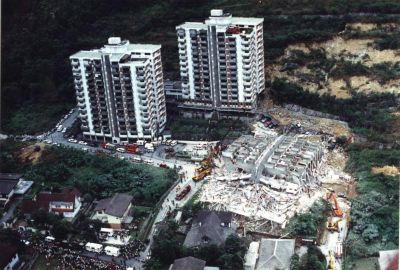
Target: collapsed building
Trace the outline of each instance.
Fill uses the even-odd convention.
[[[318,198],[323,195],[319,187],[317,170],[324,151],[321,142],[312,142],[298,136],[289,136],[272,134],[256,137],[247,135],[241,137],[235,141],[222,153],[223,165],[213,170],[213,174],[202,190],[200,200],[209,204],[210,208],[221,211],[229,211],[255,220],[269,222],[271,230],[275,227],[284,227],[288,219],[297,212],[307,208]]]
[[[291,137],[284,136],[280,141],[280,143],[274,147],[270,154],[265,157],[264,161],[260,165],[261,168],[256,168],[261,172],[261,176],[257,180],[266,185],[274,189],[283,191],[285,190],[290,193],[297,192],[298,189],[307,185],[315,182],[316,170],[321,160],[323,153],[323,148],[321,143],[315,142],[310,142],[303,138],[295,137],[297,136]]]

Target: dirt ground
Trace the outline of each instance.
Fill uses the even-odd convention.
[[[356,188],[357,184],[355,182],[347,183],[343,182],[340,182],[336,183],[323,183],[322,186],[333,190],[337,193],[341,193],[345,194],[347,198],[352,199],[356,197],[357,195]]]
[[[398,167],[392,166],[385,166],[381,167],[372,167],[371,170],[373,174],[377,174],[382,173],[387,176],[396,176],[400,174],[400,171]]]
[[[18,153],[18,157],[21,161],[22,162],[29,162],[33,164],[36,164],[40,158],[44,149],[45,145],[44,143],[37,143],[32,145],[31,145],[21,149],[19,155]]]
[[[328,58],[336,61],[343,60],[354,62],[360,62],[370,68],[372,65],[386,62],[391,63],[400,62],[400,52],[396,50],[379,50],[374,47],[374,38],[350,38],[342,33],[338,33],[338,35],[332,39],[321,43],[313,43],[309,44],[301,43],[289,45],[285,51],[285,54],[278,60],[277,64],[269,66],[266,71],[272,79],[277,78],[285,78],[289,81],[297,84],[311,92],[317,92],[321,94],[327,93],[335,96],[341,99],[346,99],[351,98],[351,92],[354,91],[366,93],[376,92],[383,93],[400,93],[400,79],[392,80],[384,83],[365,76],[357,76],[338,79],[331,79],[328,73],[323,80],[317,81],[314,75],[318,72],[325,72],[320,69],[310,70],[306,67],[299,67],[295,69],[282,71],[283,67],[295,50],[299,50],[309,54],[311,49],[322,49]],[[345,26],[347,31],[367,34],[375,32],[400,32],[400,24],[390,23],[380,25],[371,23],[352,23]]]
[[[273,107],[267,112],[283,125],[287,125],[291,123],[300,123],[303,128],[314,130],[317,126],[319,130],[333,134],[335,136],[350,136],[350,131],[348,126],[346,122],[336,120],[306,115],[302,113],[298,112],[291,111],[285,108],[279,107]]]

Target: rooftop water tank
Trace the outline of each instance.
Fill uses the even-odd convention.
[[[121,38],[119,37],[112,37],[108,38],[108,44],[112,45],[116,45],[121,43]]]
[[[221,9],[212,9],[211,12],[211,16],[222,16],[223,14],[223,10]]]

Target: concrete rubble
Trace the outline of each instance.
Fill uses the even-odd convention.
[[[217,210],[230,211],[246,219],[246,230],[265,232],[275,232],[285,227],[288,220],[296,213],[305,211],[318,199],[326,193],[326,189],[321,187],[321,182],[330,179],[337,181],[341,180],[345,181],[349,180],[349,176],[342,172],[342,167],[336,168],[330,162],[331,156],[339,153],[328,154],[324,142],[315,140],[308,140],[307,136],[301,135],[279,135],[275,132],[269,130],[263,133],[261,128],[255,129],[255,136],[245,135],[237,139],[223,152],[220,158],[222,166],[213,169],[213,173],[203,187],[200,196],[200,201],[208,204],[211,209]]]

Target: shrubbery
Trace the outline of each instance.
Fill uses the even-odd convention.
[[[298,236],[315,238],[317,235],[317,231],[320,225],[325,223],[326,215],[329,210],[326,203],[322,199],[315,202],[310,208],[307,212],[296,215],[290,219],[285,231],[289,233],[292,237]]]
[[[358,179],[357,190],[359,194],[353,201],[351,213],[351,221],[352,229],[350,232],[348,240],[348,251],[351,257],[366,257],[375,254],[377,251],[396,248],[398,243],[399,227],[399,212],[398,208],[399,202],[399,176],[390,176],[382,174],[371,174],[371,166],[383,167],[381,166],[399,166],[400,162],[400,150],[386,150],[368,149],[363,146],[354,145],[348,149],[350,160],[347,166],[347,170],[354,174]]]
[[[9,168],[2,165],[1,170],[4,172],[22,172],[27,179],[34,181],[38,186],[43,184],[44,188],[53,189],[58,189],[75,186],[87,197],[99,199],[110,196],[117,192],[127,192],[134,196],[135,203],[152,206],[156,203],[161,196],[171,185],[178,177],[176,172],[172,169],[156,168],[152,166],[141,164],[139,165],[109,157],[92,155],[78,150],[62,147],[46,147],[39,162],[34,165],[27,164],[22,166],[16,158],[14,161],[17,165]],[[13,146],[6,147],[6,151],[2,151],[1,160],[13,154],[20,146],[18,142]],[[2,141],[0,146],[7,145],[12,145],[12,141]]]

